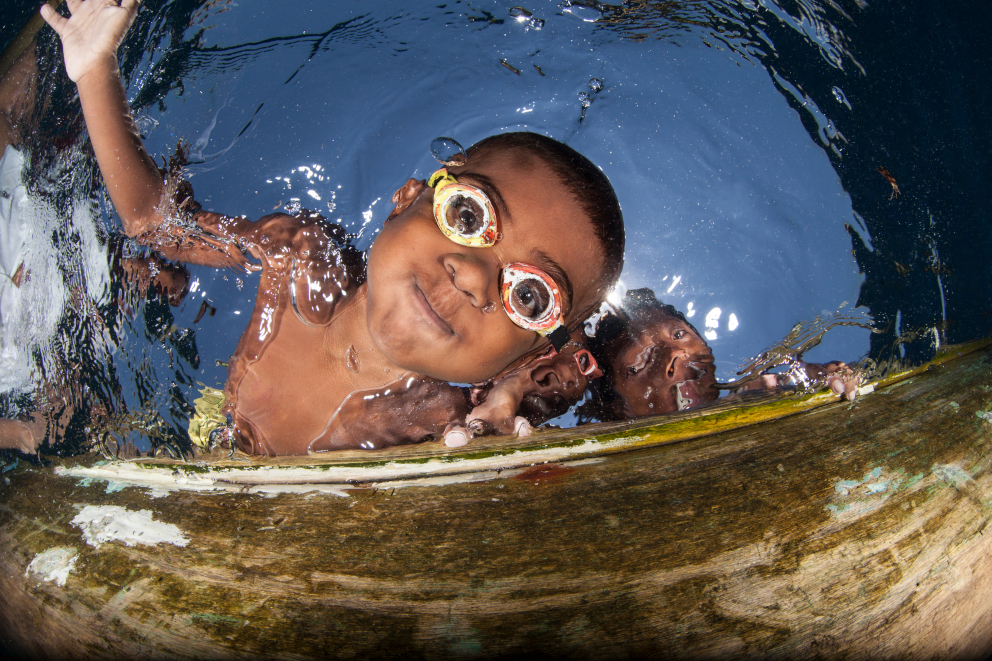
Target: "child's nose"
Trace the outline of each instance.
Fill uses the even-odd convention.
[[[468,255],[456,253],[452,253],[444,256],[443,263],[451,278],[455,288],[467,295],[473,306],[481,309],[499,296],[496,290],[496,279],[494,266],[481,255]]]

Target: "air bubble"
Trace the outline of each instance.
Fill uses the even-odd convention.
[[[502,233],[497,232],[496,239],[497,242],[501,240],[503,237]]]
[[[433,140],[431,144],[431,152],[435,159],[441,164],[447,167],[457,167],[464,166],[467,161],[467,157],[462,146],[454,139],[446,137],[440,137]]]
[[[604,85],[602,80],[594,77],[589,80],[589,87],[593,94],[597,94],[603,89]]]
[[[286,204],[284,208],[287,214],[291,215],[295,215],[301,212],[302,206],[300,202],[296,200],[293,200]]]
[[[592,102],[592,98],[586,91],[581,91],[577,94],[583,109],[589,108]]]
[[[604,11],[603,5],[596,0],[562,0],[558,7],[565,13],[571,14],[585,22],[594,22],[600,19]]]

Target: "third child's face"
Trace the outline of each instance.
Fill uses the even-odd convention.
[[[716,399],[719,393],[715,388],[715,368],[711,350],[699,336],[684,322],[674,317],[658,312],[646,326],[640,330],[638,341],[617,356],[612,366],[615,386],[623,401],[626,415],[636,417],[673,412],[699,406]]]
[[[501,237],[493,248],[464,247],[446,238],[437,225],[432,211],[433,189],[414,181],[399,192],[401,208],[405,194],[411,202],[385,224],[370,251],[368,265],[368,328],[375,344],[395,365],[442,380],[464,383],[480,382],[492,377],[521,355],[546,341],[536,333],[516,326],[503,311],[498,280],[503,266],[514,261],[537,265],[555,279],[562,293],[566,323],[597,301],[600,294],[596,284],[603,269],[602,249],[588,217],[558,179],[541,161],[503,152],[473,156],[466,167],[451,170],[461,181],[486,191],[495,204]]]

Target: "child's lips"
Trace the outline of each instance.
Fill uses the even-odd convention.
[[[426,318],[445,334],[452,335],[456,334],[447,322],[436,312],[417,282],[415,280],[414,285],[414,299]]]

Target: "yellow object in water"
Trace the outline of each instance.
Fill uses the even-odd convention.
[[[222,410],[225,404],[225,396],[223,390],[205,386],[200,390],[201,396],[194,401],[195,413],[190,420],[188,429],[191,440],[197,447],[208,449],[210,445],[210,435],[215,429],[227,427],[227,419]]]

